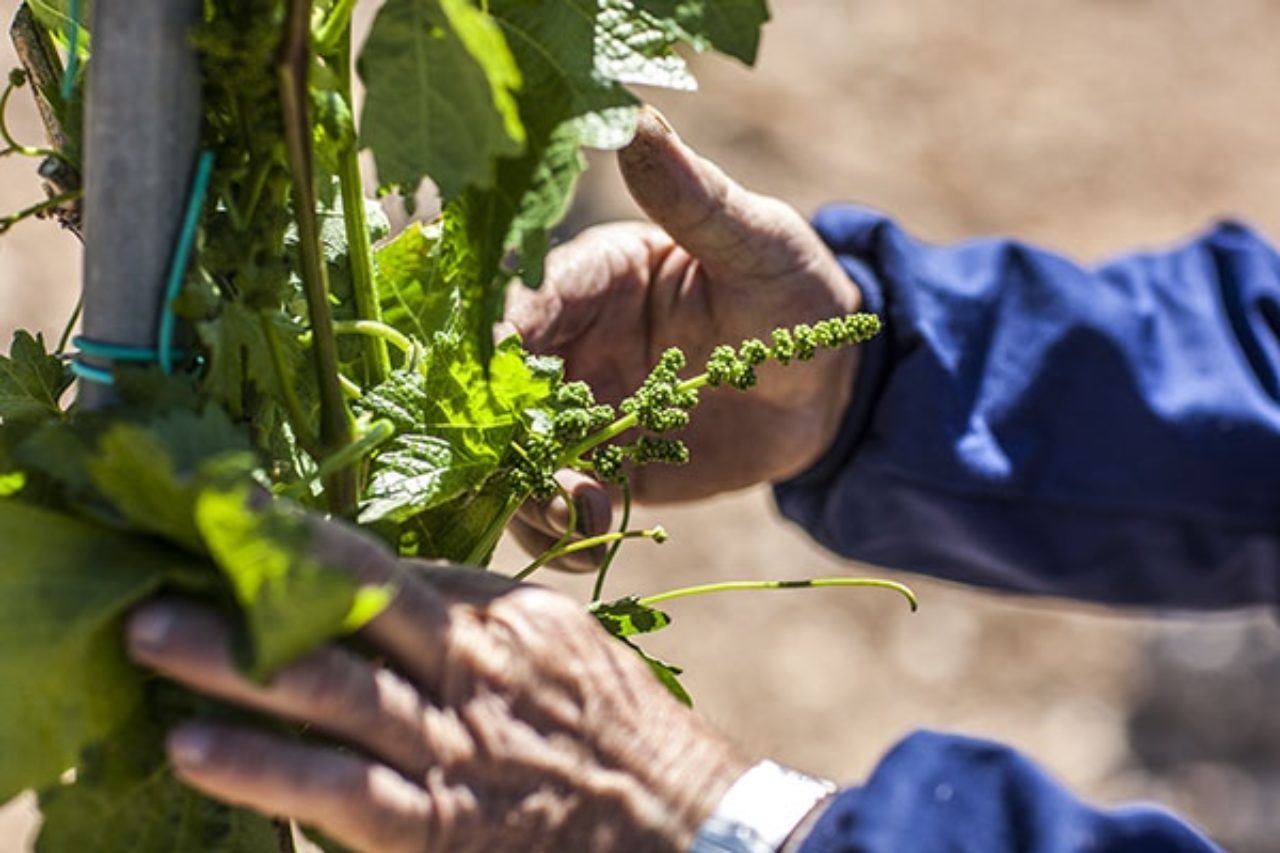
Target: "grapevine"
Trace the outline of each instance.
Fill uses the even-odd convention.
[[[583,538],[573,516],[561,541],[514,574],[521,580],[565,555],[607,546],[589,607],[606,629],[644,657],[660,680],[687,702],[676,668],[645,654],[631,639],[669,624],[658,605],[678,597],[738,590],[879,585],[916,600],[904,586],[863,579],[731,583],[604,601],[606,575],[624,541],[665,541],[663,528],[631,529],[629,477],[638,465],[684,465],[690,451],[680,438],[704,394],[750,390],[764,362],[786,365],[866,341],[880,330],[877,318],[860,313],[777,330],[768,339],[725,343],[691,376],[681,350],[664,351],[642,384],[616,406],[597,401],[589,385],[567,379],[559,359],[530,355],[516,336],[494,342],[491,331],[511,279],[537,286],[553,229],[567,208],[586,146],[619,147],[634,130],[638,103],[625,85],[692,86],[678,48],[715,49],[751,63],[767,13],[763,0],[729,3],[678,0],[386,0],[362,46],[352,36],[355,0],[206,0],[188,39],[201,69],[201,127],[186,211],[163,292],[154,344],[140,347],[81,336],[67,349],[79,310],[52,349],[41,336],[19,332],[0,369],[0,679],[0,802],[29,787],[38,790],[46,819],[40,849],[167,849],[256,850],[275,848],[278,834],[269,821],[215,804],[178,785],[163,760],[162,733],[175,718],[234,711],[143,676],[123,659],[119,626],[129,608],[159,591],[195,596],[231,615],[242,630],[241,665],[258,679],[358,627],[385,606],[390,590],[361,586],[308,549],[308,511],[355,522],[399,554],[486,567],[509,521],[524,504],[560,495],[557,471],[580,470],[616,487],[624,503],[617,531]],[[50,194],[0,221],[0,231],[50,213],[79,234],[85,147],[79,119],[94,64],[92,7],[73,0],[30,0],[18,15],[24,62],[0,96],[0,155],[34,158]],[[427,178],[442,195],[442,215],[394,234],[361,178],[360,155],[367,148],[379,170],[378,193],[400,192],[409,201]],[[51,128],[48,146],[25,144],[11,135],[3,111],[19,90],[32,89]],[[112,396],[106,409],[67,402],[76,379]],[[367,95],[356,118],[356,68]]]

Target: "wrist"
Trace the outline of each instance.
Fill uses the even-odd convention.
[[[664,807],[674,819],[671,828],[672,850],[683,852],[691,849],[699,831],[716,810],[733,785],[752,768],[751,762],[735,754],[718,738],[713,741],[704,741],[695,751],[687,751],[682,755],[681,768],[666,774],[662,784],[655,780],[654,785],[662,785]]]
[[[675,707],[673,701],[666,716],[653,707],[636,728],[621,725],[612,731],[618,750],[585,792],[596,805],[594,817],[586,823],[596,828],[596,837],[574,849],[608,850],[629,853],[684,853],[689,850],[698,831],[733,784],[751,767],[751,762],[737,754],[721,736],[683,707]],[[660,733],[661,739],[655,742],[649,735]],[[617,721],[629,719],[623,715],[614,715]]]

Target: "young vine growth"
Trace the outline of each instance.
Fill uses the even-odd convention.
[[[590,607],[608,631],[627,643],[670,622],[656,605],[686,595],[745,588],[854,585],[897,585],[861,579],[735,584],[604,601],[605,574],[623,540],[665,538],[663,529],[630,530],[628,475],[637,465],[684,463],[689,452],[679,437],[707,388],[749,389],[764,361],[787,363],[866,340],[880,329],[875,317],[857,314],[775,332],[769,341],[726,342],[694,373],[679,350],[666,351],[643,384],[615,408],[565,376],[560,360],[527,354],[517,336],[493,341],[505,289],[513,278],[537,286],[553,228],[567,211],[585,146],[615,148],[629,141],[639,104],[627,85],[693,88],[680,48],[716,50],[751,64],[768,14],[764,0],[384,0],[359,51],[352,36],[356,0],[204,0],[202,19],[190,35],[203,74],[201,161],[190,191],[190,262],[179,261],[154,351],[70,337],[54,343],[20,331],[0,366],[0,800],[35,788],[44,811],[40,850],[274,850],[278,829],[254,814],[217,805],[178,785],[164,763],[163,732],[177,718],[241,713],[147,677],[124,660],[120,626],[127,609],[159,591],[198,597],[233,615],[241,629],[240,663],[259,679],[376,615],[390,591],[360,586],[308,548],[306,509],[358,523],[401,554],[485,566],[508,522],[524,503],[557,495],[556,471],[575,468],[617,486],[625,501],[618,531],[585,540],[572,532],[518,573],[521,578],[574,551],[609,545]],[[93,14],[90,0],[28,0],[20,15],[24,62],[0,96],[0,156],[32,157],[52,193],[0,222],[0,232],[31,216],[51,214],[78,231],[85,80],[93,71]],[[441,216],[392,236],[375,194],[396,191],[411,200],[428,178],[442,197]],[[51,132],[47,147],[16,140],[4,120],[4,107],[23,89],[32,89]],[[110,384],[119,402],[109,409],[84,411],[67,400],[75,379]],[[646,655],[656,675],[686,701],[674,668]],[[359,159],[371,151],[381,185],[365,187]],[[366,97],[356,119],[357,72]]]

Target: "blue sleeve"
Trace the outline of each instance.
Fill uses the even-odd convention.
[[[836,796],[802,844],[800,853],[1107,853],[1211,853],[1219,848],[1170,814],[1151,807],[1132,807],[1107,811],[1094,809],[1079,801],[1018,753],[995,743],[921,731],[903,741],[885,758],[864,787],[845,790]]]
[[[853,401],[836,443],[814,468],[775,488],[781,510],[829,548],[852,559],[1005,590],[1121,604],[1209,609],[1280,602],[1280,255],[1249,229],[1228,223],[1172,251],[1134,255],[1091,269],[1050,253],[1001,238],[939,248],[916,241],[882,216],[858,208],[836,207],[820,212],[815,226],[885,322],[885,332],[865,348]]]

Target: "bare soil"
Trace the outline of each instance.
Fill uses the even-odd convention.
[[[1270,234],[1280,234],[1280,120],[1275,93],[1280,77],[1280,5],[1266,0],[1208,4],[1191,0],[778,0],[759,66],[753,73],[723,60],[700,60],[701,94],[652,96],[688,140],[754,189],[779,195],[807,213],[826,201],[851,200],[885,209],[926,239],[949,241],[990,233],[1014,233],[1084,260],[1180,239],[1222,216],[1242,217]],[[1024,748],[1083,795],[1106,803],[1132,798],[1161,800],[1195,817],[1234,851],[1280,851],[1280,727],[1273,714],[1280,697],[1280,633],[1266,615],[1193,619],[1117,613],[995,596],[911,577],[925,605],[915,616],[886,592],[743,594],[671,605],[676,624],[646,645],[683,666],[698,707],[746,750],[851,783],[863,779],[894,740],[922,725],[994,737]],[[631,547],[610,582],[615,592],[645,592],[716,579],[889,572],[837,561],[778,518],[765,489],[693,506],[645,511],[673,533],[669,545]],[[75,241],[47,223],[27,224],[0,242],[0,338],[19,325],[55,333],[74,300],[79,258]],[[588,179],[573,225],[634,216],[607,156],[600,155]],[[0,160],[0,209],[10,211],[39,196],[27,164]],[[26,849],[32,824],[29,804],[0,811],[0,853]],[[39,138],[34,116],[16,108],[11,126],[25,139]],[[560,578],[555,583],[585,597],[583,581]],[[500,563],[517,566],[521,555],[504,545]],[[7,20],[17,3],[0,0],[0,16]]]

